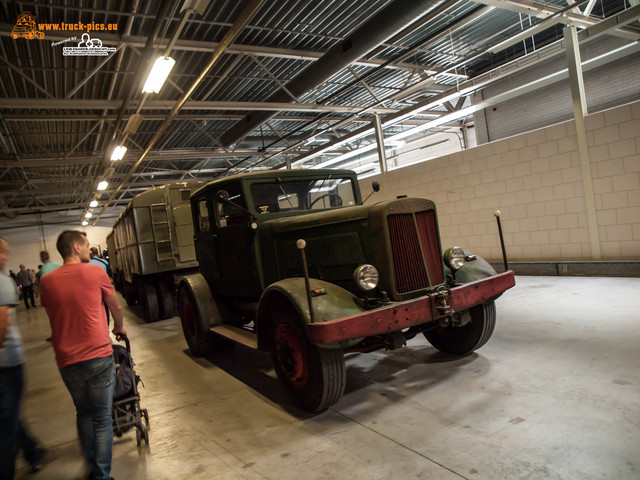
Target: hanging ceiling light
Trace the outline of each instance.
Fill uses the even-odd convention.
[[[176,61],[170,57],[160,56],[155,62],[150,72],[142,91],[144,93],[158,93],[172,69]]]
[[[92,200],[89,205],[92,208],[94,208],[98,206],[98,201],[96,200]]]
[[[106,189],[108,186],[108,182],[106,181],[102,181],[98,184],[97,189],[97,190],[101,191],[106,190]]]
[[[113,151],[111,156],[111,160],[114,161],[121,160],[124,156],[128,148],[122,145],[120,146],[116,146]]]
[[[86,226],[88,225],[88,221],[84,220],[82,222],[82,226]]]

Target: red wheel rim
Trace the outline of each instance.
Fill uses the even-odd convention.
[[[183,326],[190,338],[192,338],[195,336],[194,315],[193,310],[189,301],[185,299],[183,303],[182,314],[181,318]]]
[[[304,388],[308,380],[308,369],[304,346],[297,332],[290,326],[286,324],[280,324],[277,329],[275,337],[275,347],[277,360],[281,370],[284,374],[290,385],[296,388]]]

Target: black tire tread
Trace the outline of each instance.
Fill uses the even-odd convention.
[[[495,327],[496,317],[495,301],[491,300],[474,307],[470,311],[472,318],[471,322],[463,327],[441,327],[439,326],[432,330],[425,331],[424,335],[429,342],[436,348],[442,352],[457,355],[464,355],[472,352],[485,345],[493,333]]]

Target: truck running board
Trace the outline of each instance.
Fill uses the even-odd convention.
[[[225,324],[210,327],[210,331],[251,348],[256,349],[258,348],[257,335],[254,333],[245,329]]]

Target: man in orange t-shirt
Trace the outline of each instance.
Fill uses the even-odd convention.
[[[89,242],[84,232],[68,230],[61,233],[57,241],[57,249],[64,260],[64,264],[41,278],[40,285],[41,302],[48,314],[52,330],[52,343],[60,373],[73,399],[77,413],[77,427],[85,458],[91,469],[91,479],[102,480],[110,478],[113,437],[111,410],[115,378],[115,367],[112,348],[103,303],[108,307],[114,319],[113,333],[117,336],[127,333],[123,327],[123,312],[107,274],[98,265],[89,265],[90,255]]]

